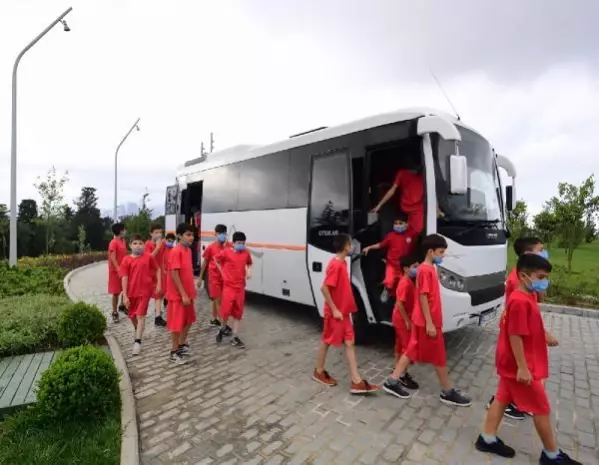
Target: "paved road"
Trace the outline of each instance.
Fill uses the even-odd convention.
[[[538,463],[540,444],[534,433],[531,420],[504,422],[501,436],[517,449],[517,457],[510,461],[492,459],[479,453],[472,446],[483,419],[486,401],[496,386],[493,359],[497,331],[495,327],[466,329],[447,336],[449,366],[459,388],[472,395],[475,401],[471,408],[453,408],[441,404],[436,397],[438,391],[433,373],[426,367],[416,367],[412,372],[421,385],[420,391],[410,400],[395,399],[383,393],[366,398],[349,396],[347,389],[349,380],[342,351],[331,351],[327,369],[341,382],[339,387],[328,389],[310,380],[320,330],[319,321],[304,308],[253,296],[248,302],[243,332],[246,351],[214,345],[214,329],[207,327],[209,304],[205,296],[198,301],[198,322],[191,331],[190,341],[195,355],[187,366],[174,366],[168,362],[169,336],[167,332],[150,324],[141,355],[133,359],[130,354],[133,337],[130,325],[124,320],[110,328],[120,343],[129,366],[134,387],[140,425],[142,460],[143,465],[174,464],[315,464],[435,464],[476,465],[501,463],[528,464]],[[561,446],[585,464],[599,464],[599,456],[595,453],[599,440],[599,320],[546,313],[545,320],[561,343],[559,348],[551,350],[551,377],[548,384]],[[392,338],[384,331],[373,345],[358,348],[358,357],[363,375],[373,382],[381,383],[392,365]],[[106,295],[106,264],[101,264],[75,274],[70,286],[75,295],[108,311],[110,298]]]

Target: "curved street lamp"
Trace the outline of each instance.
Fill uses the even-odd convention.
[[[134,129],[140,130],[139,123],[140,119],[139,117],[133,125],[125,135],[117,147],[115,154],[114,173],[114,193],[113,216],[113,222],[117,223],[117,184],[118,176],[117,178],[118,172],[118,154],[121,147],[126,140]]]
[[[9,234],[10,238],[9,253],[9,266],[16,266],[17,262],[17,72],[18,66],[25,53],[29,50],[55,26],[59,23],[62,23],[65,33],[71,30],[63,18],[72,11],[72,6],[64,12],[45,29],[18,54],[14,64],[12,76],[12,121],[11,144],[11,178],[10,201],[10,225]]]

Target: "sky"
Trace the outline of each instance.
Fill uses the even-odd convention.
[[[485,136],[498,152],[511,158],[518,170],[517,196],[527,201],[532,212],[539,211],[561,181],[579,184],[599,167],[599,31],[595,24],[599,14],[599,2],[592,0],[542,0],[483,2],[476,0],[304,0],[300,1],[260,0],[196,1],[116,0],[3,0],[0,4],[0,117],[0,203],[9,203],[10,168],[11,74],[15,57],[21,49],[70,5],[74,9],[67,17],[71,32],[55,27],[23,57],[18,74],[18,198],[37,198],[33,184],[53,166],[61,173],[68,170],[70,180],[64,194],[70,203],[85,185],[97,187],[101,208],[112,209],[115,147],[139,116],[141,130],[132,133],[119,152],[118,204],[140,201],[147,188],[151,204],[162,210],[166,186],[173,183],[177,166],[200,155],[201,142],[208,144],[210,131],[214,132],[216,150],[240,143],[270,143],[311,128],[333,125],[406,107],[423,106],[452,111],[430,73],[432,68],[464,121]]]

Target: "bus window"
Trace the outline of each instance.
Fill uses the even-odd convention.
[[[280,152],[274,154],[247,160],[240,163],[240,175],[242,179],[239,185],[239,192],[238,211],[280,209],[287,208],[289,157],[288,152]]]

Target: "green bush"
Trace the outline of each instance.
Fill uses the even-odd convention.
[[[37,407],[40,418],[46,422],[59,421],[63,422],[76,421],[84,422],[89,421],[98,422],[108,417],[116,408],[120,407],[119,374],[110,356],[101,349],[89,345],[68,349],[43,373],[37,391]]]
[[[5,298],[0,298],[0,357],[37,352],[55,349],[59,344],[57,332],[57,328],[61,312],[72,304],[66,297],[37,294]]]
[[[34,294],[64,295],[64,288],[63,284],[64,274],[59,268],[51,267],[29,267],[21,268],[19,267],[11,268],[5,262],[0,264],[0,298]]]
[[[97,306],[87,304],[83,302],[78,302],[65,309],[60,316],[57,329],[59,339],[63,345],[70,347],[82,345],[96,342],[100,339],[107,328],[106,319],[102,312]]]

